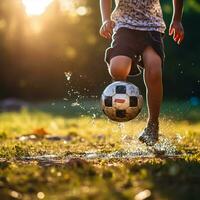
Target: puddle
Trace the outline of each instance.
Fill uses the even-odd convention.
[[[56,155],[51,154],[53,155],[43,155],[39,156],[27,157],[22,157],[22,161],[23,159],[24,161],[26,160],[29,161],[27,160],[33,161],[31,160],[36,160],[40,161],[41,159],[41,161],[58,159],[60,157]]]
[[[53,155],[45,155],[29,157],[23,157],[17,161],[27,162],[36,161],[40,164],[45,165],[64,164],[68,163],[71,159],[84,160],[90,161],[99,160],[106,160],[115,159],[119,160],[130,159],[149,158],[154,158],[158,157],[163,158],[177,158],[183,156],[181,153],[173,154],[169,154],[165,152],[164,154],[160,155],[158,155],[154,153],[149,149],[145,150],[147,151],[139,151],[141,150],[133,151],[118,151],[106,153],[104,152],[92,152],[74,153],[70,153],[66,156],[62,157],[57,155],[51,154]]]
[[[173,158],[182,157],[183,155],[182,153],[178,152],[175,143],[177,141],[174,141],[161,135],[159,139],[159,142],[152,147],[148,147],[144,144],[138,141],[137,137],[133,137],[122,133],[122,140],[121,138],[122,149],[117,151],[110,152],[90,151],[78,153],[74,152],[70,152],[66,154],[64,155],[66,156],[60,155],[52,154],[36,156],[32,157],[23,157],[19,160],[24,162],[37,161],[42,165],[63,164],[67,163],[70,159],[79,159],[91,161],[98,160],[105,160],[114,159],[121,160],[126,159],[149,158],[154,158],[158,157],[163,158]],[[53,136],[45,135],[45,137],[43,138],[54,141],[63,140],[71,140],[74,136],[75,135],[61,136],[63,137],[57,136]],[[120,126],[121,131],[124,130],[124,125]]]
[[[51,154],[37,156],[29,157],[23,157],[17,160],[20,162],[26,163],[30,163],[32,161],[36,161],[40,165],[44,166],[57,165],[66,165],[73,160],[72,162],[77,162],[78,160],[85,161],[108,160],[112,159],[121,160],[121,161],[129,159],[154,158],[180,158],[184,156],[181,152],[177,151],[177,149],[175,145],[173,140],[165,137],[161,135],[158,143],[152,147],[148,147],[144,144],[140,143],[136,137],[129,136],[124,134],[121,141],[122,143],[122,149],[117,151],[109,152],[92,151],[82,152],[68,152],[64,155],[66,156],[61,155]],[[52,140],[57,140],[57,137]]]

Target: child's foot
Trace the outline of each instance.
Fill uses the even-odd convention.
[[[158,134],[159,128],[158,123],[149,123],[145,129],[143,130],[141,134],[140,134],[138,139],[142,142],[149,146],[153,146],[158,140]]]

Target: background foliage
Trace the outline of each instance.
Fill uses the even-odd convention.
[[[94,95],[99,94],[110,80],[104,61],[104,51],[108,46],[110,42],[100,38],[98,31],[101,23],[99,9],[99,1],[89,0],[68,0],[73,2],[73,6],[62,11],[59,0],[54,0],[43,15],[39,16],[27,16],[24,8],[20,0],[0,0],[0,65],[1,69],[0,76],[0,97],[2,98],[14,96],[19,98],[34,99],[60,98],[64,96],[69,87],[66,82],[65,72],[72,72],[71,85],[83,94],[87,92],[87,95]],[[183,20],[185,31],[185,41],[180,47],[175,44],[167,34],[167,29],[165,42],[166,48],[166,60],[164,74],[165,94],[166,98],[181,98],[188,99],[192,97],[198,97],[200,93],[200,69],[199,64],[200,60],[199,55],[200,51],[199,42],[199,38],[200,30],[198,26],[200,13],[200,3],[196,0],[185,1],[185,10]],[[164,15],[167,25],[169,27],[172,13],[172,2],[162,0],[162,4]],[[144,89],[142,77],[132,80],[137,83],[140,87]],[[88,12],[80,13],[81,9]]]

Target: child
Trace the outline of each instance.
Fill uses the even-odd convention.
[[[146,87],[148,111],[148,119],[146,127],[140,135],[139,140],[151,146],[155,144],[158,140],[159,126],[159,114],[163,95],[162,74],[162,68],[164,61],[164,56],[165,58],[163,41],[164,33],[166,28],[159,0],[115,0],[116,7],[111,15],[111,8],[112,0],[100,0],[100,4],[102,20],[102,25],[100,29],[100,35],[108,40],[112,37],[111,47],[106,50],[105,60],[108,65],[109,73],[114,80],[126,81],[128,75],[133,75],[137,69],[135,66],[140,66],[144,68],[144,80]],[[173,15],[171,24],[169,30],[169,35],[173,37],[174,41],[179,44],[181,43],[184,37],[184,30],[181,22],[183,7],[183,0],[173,0]]]

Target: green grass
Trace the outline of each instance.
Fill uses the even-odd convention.
[[[157,200],[174,199],[200,199],[200,193],[199,189],[200,183],[200,108],[190,106],[189,102],[167,103],[163,104],[163,110],[161,120],[161,133],[177,148],[178,156],[173,157],[129,158],[91,159],[68,157],[75,155],[84,155],[83,152],[94,152],[105,153],[135,151],[140,148],[145,149],[145,147],[136,142],[136,136],[142,130],[145,125],[146,110],[144,109],[139,118],[120,126],[116,123],[111,122],[104,118],[97,107],[97,103],[93,101],[87,101],[82,104],[84,110],[79,107],[72,107],[70,103],[49,102],[51,103],[38,104],[34,107],[17,112],[3,113],[0,114],[0,199],[22,199],[26,200],[39,199],[59,200],[72,199],[144,199],[144,195],[150,196],[145,199],[159,199]],[[42,128],[51,135],[68,137],[66,141],[50,141],[40,136],[37,140],[21,141],[15,138],[32,133]],[[23,158],[27,158],[45,155],[51,155],[58,156],[47,161],[35,159],[28,160]],[[122,139],[125,135],[127,139],[133,137],[134,142],[129,145],[127,141]]]

